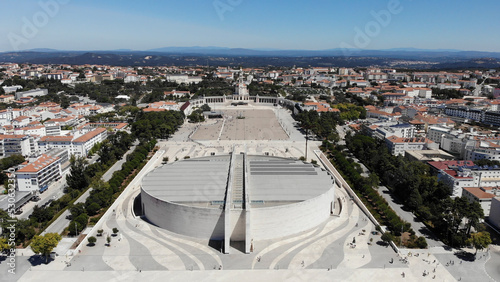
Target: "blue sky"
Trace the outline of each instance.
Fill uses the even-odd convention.
[[[297,0],[280,1],[275,0],[204,0],[161,1],[70,0],[1,0],[2,16],[0,20],[0,51],[22,50],[36,48],[50,48],[64,50],[101,50],[124,49],[143,50],[171,46],[213,46],[241,48],[307,49],[314,50],[348,47],[367,49],[382,49],[406,47],[429,49],[450,49],[492,51],[500,51],[500,38],[497,34],[500,22],[497,12],[500,7],[500,1],[494,0],[474,1],[430,0],[317,0],[313,1]],[[391,15],[377,21],[376,14]],[[45,3],[45,8],[39,3]]]

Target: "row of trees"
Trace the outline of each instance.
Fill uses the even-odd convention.
[[[127,161],[122,165],[122,169],[113,173],[113,177],[107,183],[101,179],[95,179],[91,184],[92,189],[89,196],[84,203],[79,203],[71,207],[72,221],[68,227],[69,235],[75,235],[82,231],[87,225],[90,219],[96,221],[114,201],[124,187],[124,182],[131,173],[142,166],[145,162],[150,151],[154,148],[157,141],[154,140],[140,144],[135,149],[131,154],[127,155]]]
[[[383,142],[361,134],[352,135],[347,134],[346,143],[350,151],[372,171],[376,173],[382,182],[399,198],[401,202],[429,227],[446,243],[452,246],[463,246],[471,235],[471,231],[480,229],[479,221],[484,215],[481,206],[476,202],[470,203],[466,198],[450,198],[450,189],[441,182],[437,181],[437,177],[432,174],[429,166],[417,161],[410,161],[400,156],[392,156]]]
[[[119,131],[114,134],[109,136],[105,141],[101,143],[98,153],[99,157],[99,162],[105,165],[110,166],[118,160],[128,151],[134,140],[133,136],[123,131]]]
[[[174,111],[144,113],[142,111],[136,112],[135,122],[132,127],[132,134],[128,134],[124,132],[118,132],[110,137],[104,142],[100,144],[98,153],[101,161],[87,166],[85,171],[81,178],[90,178],[94,177],[90,184],[92,189],[85,203],[76,204],[71,207],[72,221],[68,227],[69,235],[75,235],[82,231],[90,221],[96,222],[105,211],[114,201],[126,184],[126,179],[144,164],[148,157],[149,152],[155,147],[158,132],[154,129],[167,122],[173,129],[168,132],[168,136],[174,132],[182,122],[183,113]],[[121,170],[114,172],[112,178],[107,182],[103,181],[100,177],[102,171],[104,171],[117,160],[122,158],[123,154],[128,150],[136,136],[141,141],[134,151],[126,156],[126,161],[122,166]],[[149,125],[146,127],[140,127],[146,124]],[[146,138],[152,138],[150,141]]]
[[[314,134],[323,139],[333,140],[337,140],[339,139],[338,135],[336,131],[336,126],[345,124],[338,112],[324,112],[320,114],[316,111],[311,110],[309,111],[304,111],[296,115],[296,120],[299,121],[301,127],[306,130],[311,130]]]
[[[464,95],[459,92],[458,90],[452,89],[446,89],[432,88],[432,93],[435,98],[443,100],[455,99],[459,99],[463,98]]]
[[[184,121],[184,116],[183,112],[179,111],[148,112],[139,111],[135,118],[135,122],[132,123],[132,134],[136,137],[142,142],[147,141],[154,139],[166,139],[170,137],[179,127]]]
[[[362,169],[359,164],[352,159],[346,156],[346,153],[340,147],[336,147],[328,141],[324,141],[322,147],[331,161],[343,176],[373,215],[381,224],[386,226],[391,233],[391,236],[401,236],[401,232],[410,232],[410,241],[402,242],[406,247],[413,248],[425,248],[427,244],[424,237],[416,237],[414,232],[411,227],[410,223],[403,221],[389,206],[386,200],[375,191],[373,187],[377,187],[379,182],[377,175],[373,173],[366,177],[361,175]]]
[[[366,117],[366,109],[362,106],[355,105],[350,103],[340,103],[334,105],[334,108],[336,108],[340,110],[340,118],[343,120],[350,120],[365,119]]]

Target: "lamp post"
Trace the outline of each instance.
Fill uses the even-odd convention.
[[[308,145],[308,132],[309,128],[306,128],[306,135],[305,150],[305,160],[307,163],[307,155],[308,151],[307,153]]]

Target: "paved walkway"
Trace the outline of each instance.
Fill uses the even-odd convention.
[[[403,205],[395,202],[395,199],[390,191],[384,186],[379,186],[377,192],[387,201],[389,205],[396,213],[399,216],[404,220],[410,223],[417,236],[423,236],[425,237],[429,247],[443,247],[446,245],[437,239],[434,235],[422,222],[418,221],[414,214],[410,212],[403,209]]]

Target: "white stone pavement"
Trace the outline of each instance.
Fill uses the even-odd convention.
[[[444,266],[437,266],[432,250],[413,251],[420,256],[408,256],[409,265],[399,267],[385,268],[365,267],[369,262],[373,263],[374,248],[368,247],[368,235],[374,226],[365,219],[357,206],[352,204],[343,190],[337,190],[337,197],[345,198],[342,210],[338,216],[333,216],[322,226],[299,235],[265,245],[256,245],[260,248],[250,255],[243,254],[231,256],[231,260],[241,260],[245,269],[231,270],[224,267],[222,271],[212,270],[209,266],[209,260],[222,266],[228,257],[217,252],[205,242],[176,235],[151,225],[133,216],[132,209],[133,198],[139,191],[139,181],[146,172],[161,164],[163,157],[169,157],[169,162],[189,156],[206,156],[213,152],[219,154],[231,152],[234,144],[237,152],[246,150],[250,154],[262,154],[266,152],[279,156],[297,158],[304,155],[305,142],[296,140],[280,141],[203,141],[203,146],[195,142],[170,141],[158,143],[161,148],[140,174],[125,190],[96,226],[108,231],[117,226],[123,236],[113,237],[110,247],[106,247],[102,245],[91,247],[82,244],[74,257],[58,257],[48,265],[39,265],[26,272],[19,281],[39,281],[45,279],[52,281],[135,281],[139,280],[150,281],[164,280],[169,281],[236,281],[377,281],[422,281],[436,275],[436,281],[456,281]],[[338,267],[331,269],[306,269],[323,255],[322,250],[336,243],[342,244],[343,258]],[[137,265],[141,260],[153,262],[169,271],[138,270]],[[67,269],[66,262],[71,259],[74,265],[84,266],[92,264],[96,267],[103,263],[109,270],[94,271],[84,267]],[[257,256],[270,257],[269,269],[255,269]],[[281,260],[292,257],[286,269],[274,270]],[[317,148],[317,143],[309,142],[308,159],[317,157],[312,151]],[[353,237],[356,237],[356,248],[349,247]],[[194,271],[189,270],[190,260],[197,266]],[[432,272],[427,276],[423,276],[424,270]],[[366,234],[360,236],[364,228]],[[284,251],[284,246],[292,246]]]

